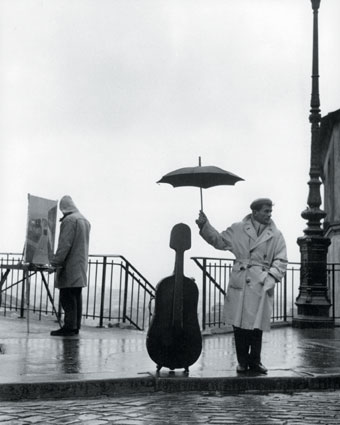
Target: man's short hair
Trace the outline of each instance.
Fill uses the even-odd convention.
[[[258,198],[251,203],[250,208],[253,212],[254,210],[259,211],[263,206],[264,205],[272,207],[274,205],[270,198]]]

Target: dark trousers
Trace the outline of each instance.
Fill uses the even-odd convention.
[[[237,359],[239,364],[243,366],[252,365],[256,365],[261,363],[262,336],[262,330],[258,329],[251,330],[234,327],[234,336],[236,351]]]
[[[80,329],[81,325],[82,311],[82,287],[76,287],[74,288],[60,288],[60,302],[65,314],[64,317],[64,328],[69,330],[73,330]]]

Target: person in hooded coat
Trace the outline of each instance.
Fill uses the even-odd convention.
[[[274,287],[284,276],[287,268],[287,257],[285,240],[282,234],[271,219],[273,202],[267,198],[260,198],[251,203],[250,207],[252,212],[244,218],[242,222],[233,223],[228,229],[220,233],[211,225],[206,215],[201,210],[196,222],[200,230],[200,234],[206,241],[217,249],[231,251],[236,257],[229,280],[224,306],[224,313],[225,323],[233,326],[236,352],[238,362],[237,373],[244,373],[249,369],[256,372],[266,374],[267,370],[261,362],[262,336],[263,331],[269,331],[272,311]]]
[[[52,265],[57,268],[55,285],[60,291],[60,302],[65,314],[64,317],[64,326],[58,330],[50,332],[52,336],[72,336],[78,334],[81,326],[82,310],[82,288],[87,286],[87,274],[90,230],[91,226],[89,222],[78,210],[70,196],[66,195],[60,200],[59,207],[63,215],[60,221],[61,223],[57,250],[51,261]]]

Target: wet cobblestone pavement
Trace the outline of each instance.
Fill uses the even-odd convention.
[[[121,396],[113,398],[101,398],[48,401],[0,402],[0,423],[4,425],[53,424],[122,425],[163,425],[167,424],[180,425],[208,424],[289,425],[340,424],[340,391],[310,392],[287,394],[278,394],[272,393],[260,395],[243,395],[225,396],[205,393],[167,394],[161,393],[139,396]]]

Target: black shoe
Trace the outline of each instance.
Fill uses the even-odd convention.
[[[55,331],[51,331],[50,335],[53,336],[73,336],[77,334],[76,330],[71,330],[63,327]]]
[[[268,370],[262,363],[258,363],[258,364],[249,365],[250,370],[253,372],[264,374],[267,374]]]
[[[238,364],[236,369],[237,373],[246,373],[248,369],[247,365]]]

